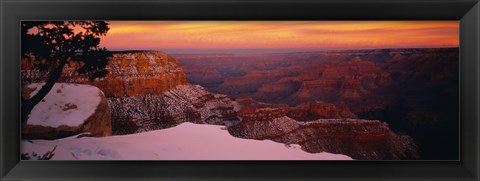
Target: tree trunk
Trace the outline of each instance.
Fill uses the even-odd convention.
[[[22,123],[26,123],[31,112],[34,107],[48,94],[53,87],[54,85],[59,79],[62,74],[63,67],[65,66],[66,62],[66,60],[60,60],[60,62],[57,68],[56,68],[51,72],[47,81],[38,92],[34,96],[29,99],[22,101],[21,110],[21,119]]]

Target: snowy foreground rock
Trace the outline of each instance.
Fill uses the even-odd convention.
[[[111,119],[110,111],[105,97],[102,91],[95,87],[90,85],[75,84],[67,83],[56,83],[52,89],[40,103],[35,106],[29,116],[25,125],[22,125],[22,137],[30,139],[55,139],[87,132],[94,136],[108,136],[112,134]],[[27,98],[36,94],[43,85],[43,83],[34,83],[26,86],[22,89],[22,95]]]
[[[43,154],[57,146],[52,160],[352,160],[348,156],[323,152],[314,154],[302,151],[298,145],[286,145],[267,140],[260,141],[236,138],[230,135],[224,126],[199,124],[190,123],[186,122],[174,127],[166,129],[127,135],[103,137],[99,138],[74,136],[66,138],[54,140],[22,140],[21,145],[22,153],[31,153]]]

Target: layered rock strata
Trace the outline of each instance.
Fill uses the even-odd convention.
[[[415,143],[410,137],[396,134],[389,129],[388,125],[377,120],[345,119],[319,119],[314,121],[304,122],[300,122],[287,116],[287,112],[283,106],[255,107],[249,106],[239,110],[239,116],[243,119],[240,123],[228,128],[229,132],[236,137],[261,140],[267,139],[287,144],[297,144],[301,145],[303,150],[312,153],[326,152],[335,153],[340,153],[348,155],[355,159],[368,160],[381,160],[418,159],[419,157]]]

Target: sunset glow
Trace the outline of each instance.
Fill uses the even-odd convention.
[[[410,48],[433,47],[455,47],[459,45],[459,21],[137,21],[133,22],[123,21],[110,21],[110,30],[106,37],[102,37],[102,45],[113,50],[140,49],[201,49],[205,50],[212,49],[316,49],[320,50],[327,49],[355,49],[378,48]]]

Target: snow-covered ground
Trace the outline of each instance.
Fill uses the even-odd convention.
[[[166,160],[351,160],[351,158],[345,155],[326,153],[327,152],[313,154],[302,151],[299,145],[286,145],[267,140],[262,141],[236,138],[230,135],[224,126],[210,125],[201,125],[186,122],[178,126],[166,129],[128,135],[104,137],[99,138],[87,137],[76,138],[76,136],[55,140],[22,140],[21,145],[22,153],[30,153],[35,152],[42,155],[57,146],[53,160]]]
[[[100,94],[104,94],[96,87],[88,85],[65,83],[56,83],[50,92],[45,96],[43,100],[34,107],[27,121],[28,124],[33,125],[38,125],[52,127],[57,127],[61,125],[74,126],[78,126],[83,123],[86,119],[94,113],[101,100]],[[28,88],[35,89],[30,95],[31,96],[35,95],[45,83],[34,83],[28,85]]]

